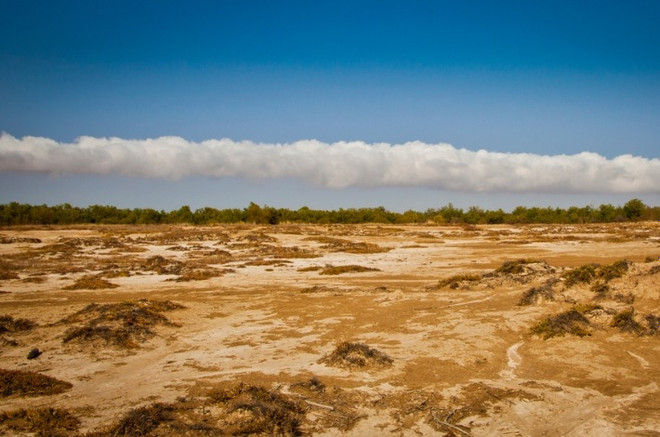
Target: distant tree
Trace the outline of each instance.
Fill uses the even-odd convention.
[[[623,206],[623,210],[625,217],[629,220],[636,220],[640,218],[645,210],[647,206],[639,199],[635,198],[630,200]]]

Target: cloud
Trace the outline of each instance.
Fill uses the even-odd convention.
[[[430,144],[415,142],[393,145],[382,143],[347,142],[325,143],[313,139],[284,144],[268,144],[226,139],[191,142],[179,137],[163,137],[141,140],[110,138],[81,137],[72,143],[60,143],[48,138],[27,136],[19,139],[4,132],[0,137],[0,172],[36,172],[52,174],[116,174],[138,177],[174,180],[189,176],[236,177],[255,179],[282,178],[296,178],[318,186],[332,188],[394,186],[415,186],[467,192],[609,193],[660,193],[660,160],[624,155],[609,159],[595,153],[585,152],[573,155],[539,155],[523,153],[503,153],[458,149],[448,144]]]

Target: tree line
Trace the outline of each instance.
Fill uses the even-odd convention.
[[[622,206],[603,204],[598,207],[591,206],[562,208],[519,206],[507,213],[501,209],[487,211],[474,205],[466,210],[454,207],[451,203],[439,208],[430,208],[422,212],[410,210],[401,213],[389,211],[383,207],[367,208],[352,208],[333,210],[315,210],[305,206],[296,210],[259,205],[252,202],[244,209],[220,209],[205,207],[194,211],[187,205],[171,211],[157,210],[149,208],[118,208],[114,206],[93,205],[86,207],[75,207],[67,203],[53,206],[23,204],[15,202],[0,205],[0,225],[60,225],[83,224],[186,224],[203,225],[228,223],[278,224],[283,223],[338,224],[379,223],[390,224],[436,223],[441,224],[472,224],[597,223],[654,220],[660,220],[660,207],[650,207],[638,199],[631,199]]]

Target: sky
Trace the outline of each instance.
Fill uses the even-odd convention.
[[[447,205],[510,210],[519,205],[559,207],[623,203],[635,197],[650,205],[660,205],[660,13],[660,1],[341,1],[73,1],[0,0],[3,12],[0,49],[0,202],[88,205],[98,204],[171,210],[181,207],[244,208],[251,202],[278,207],[328,209],[383,206],[392,211],[421,210]]]

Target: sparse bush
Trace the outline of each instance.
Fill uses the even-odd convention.
[[[581,337],[590,335],[588,328],[589,322],[582,312],[574,308],[556,315],[546,318],[532,327],[531,332],[542,337],[545,341],[550,338],[567,334],[575,335]]]
[[[590,290],[598,295],[597,298],[601,298],[605,296],[610,289],[609,285],[606,283],[600,281],[596,281],[590,288]]]
[[[0,369],[0,396],[5,397],[14,395],[25,396],[35,396],[59,394],[71,388],[72,384],[36,372],[15,370]]]
[[[393,362],[392,358],[381,352],[362,343],[354,343],[344,341],[338,345],[331,354],[321,359],[320,362],[336,367],[357,368],[376,366],[389,366]]]
[[[554,284],[559,281],[555,278],[551,278],[542,285],[537,287],[533,287],[527,290],[521,297],[518,303],[519,306],[524,306],[531,305],[537,303],[541,299],[548,301],[554,301],[553,288]]]
[[[215,403],[224,404],[227,413],[223,421],[223,430],[228,435],[281,435],[294,436],[301,435],[300,425],[304,417],[305,410],[300,404],[289,397],[260,387],[241,383],[232,389],[213,392],[208,396]],[[239,412],[243,414],[233,414]]]
[[[618,328],[623,332],[629,332],[637,334],[640,334],[644,331],[642,325],[638,323],[635,319],[635,310],[631,307],[630,309],[619,312],[614,315],[610,326]]]
[[[598,266],[598,264],[588,264],[573,269],[566,272],[561,276],[565,281],[566,287],[571,287],[578,284],[583,283],[590,283],[596,276],[596,269]]]
[[[521,274],[525,272],[524,266],[530,264],[541,263],[545,262],[543,260],[531,259],[520,259],[516,260],[510,261],[505,262],[499,267],[494,272],[501,274],[512,275]]]
[[[647,329],[648,335],[652,335],[659,334],[660,332],[660,317],[659,317],[654,314],[649,314],[645,316],[645,320],[647,323]]]
[[[613,264],[599,267],[597,271],[597,277],[601,279],[606,283],[612,280],[624,276],[629,269],[630,263],[626,260],[615,261]]]

